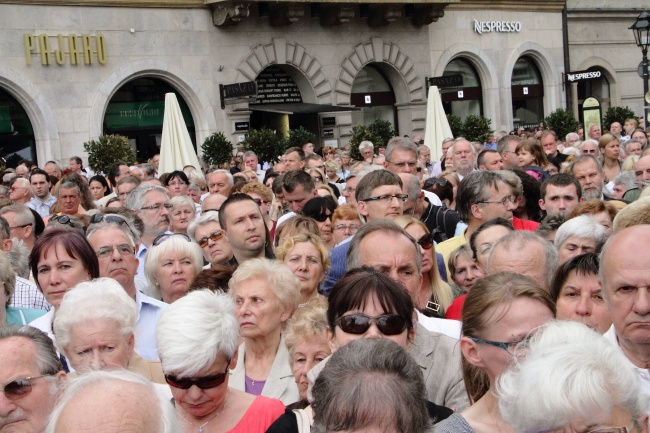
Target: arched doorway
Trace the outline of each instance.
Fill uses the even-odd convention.
[[[543,103],[544,91],[542,76],[539,69],[533,60],[527,56],[522,56],[517,61],[513,69],[511,82],[512,98],[513,120],[514,128],[523,127],[529,129],[533,129],[539,126],[544,117],[544,105]]]
[[[25,110],[15,97],[0,87],[0,145],[1,155],[6,161],[7,167],[16,167],[21,159],[26,159],[37,163],[36,158],[36,151],[34,133],[32,124]]]
[[[395,105],[396,101],[395,94],[390,82],[379,68],[372,64],[368,64],[357,73],[352,85],[350,99],[352,105],[361,109],[352,113],[352,125],[368,125],[377,120],[382,120],[390,122],[395,130],[398,131],[397,114]]]
[[[171,92],[176,94],[187,127],[196,151],[196,138],[193,118],[187,104],[179,92],[166,82],[160,79],[151,77],[142,77],[130,81],[119,88],[110,100],[104,116],[103,127],[103,134],[117,134],[127,136],[131,144],[137,150],[137,157],[139,161],[145,161],[157,153],[159,153],[164,115],[164,106],[165,94]]]
[[[462,85],[457,85],[441,89],[441,97],[445,113],[454,115],[463,119],[470,115],[483,115],[483,107],[482,88],[479,75],[472,63],[464,58],[456,58],[450,62],[445,68],[443,76],[456,76],[460,75],[462,78]]]
[[[599,67],[595,66],[587,69],[589,71],[597,71],[601,72],[600,78],[581,81],[577,83],[578,101],[579,106],[589,97],[596,97],[600,102],[602,111],[604,112],[611,106],[610,87],[609,79],[607,79],[605,70]]]

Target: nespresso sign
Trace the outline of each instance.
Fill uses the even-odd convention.
[[[102,34],[91,35],[87,34],[75,35],[50,35],[42,34],[36,35],[24,34],[23,39],[25,55],[27,65],[31,65],[34,57],[40,59],[40,63],[44,65],[49,65],[53,64],[62,65],[66,64],[77,65],[91,65],[96,62],[102,65],[106,63],[107,55],[105,38]]]
[[[474,31],[479,34],[495,32],[503,33],[516,32],[520,32],[522,28],[522,23],[515,21],[480,21],[474,20]]]

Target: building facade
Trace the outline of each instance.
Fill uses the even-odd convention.
[[[520,125],[535,125],[552,110],[567,105],[561,79],[564,70],[563,15],[564,1],[460,1],[395,3],[377,0],[373,3],[307,2],[240,2],[203,0],[127,1],[80,0],[73,2],[41,1],[0,4],[0,44],[3,61],[0,65],[0,146],[7,157],[66,162],[71,155],[84,156],[83,143],[108,132],[128,135],[143,161],[156,152],[160,139],[165,92],[176,92],[190,132],[198,146],[213,132],[222,131],[234,142],[242,141],[248,128],[266,125],[281,129],[303,126],[317,134],[321,144],[344,146],[354,125],[380,119],[390,120],[400,135],[424,134],[428,77],[440,84],[446,110],[456,115],[480,114],[490,119],[495,130],[508,130]],[[220,85],[257,81],[258,100],[226,101],[222,108]]]

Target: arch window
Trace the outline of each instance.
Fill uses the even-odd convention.
[[[480,78],[474,66],[467,59],[461,58],[456,58],[447,65],[442,76],[458,76],[462,77],[462,84],[441,88],[441,98],[446,113],[460,117],[462,119],[470,115],[482,115],[483,111],[482,90]]]
[[[4,89],[0,88],[0,145],[1,155],[6,161],[7,167],[16,167],[21,159],[27,159],[37,163],[36,158],[35,138],[31,122],[25,110],[17,99]]]
[[[517,61],[513,69],[511,82],[512,100],[513,118],[514,128],[523,127],[530,129],[535,129],[544,118],[543,98],[544,94],[543,80],[539,69],[533,60],[527,56],[522,56]]]
[[[354,125],[368,125],[377,120],[384,120],[390,122],[397,132],[396,100],[394,91],[389,81],[377,66],[370,64],[359,71],[353,82],[351,96],[351,104],[361,110],[352,112],[352,121]]]

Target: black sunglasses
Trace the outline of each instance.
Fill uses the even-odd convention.
[[[99,223],[103,221],[120,225],[126,225],[133,234],[133,231],[128,223],[122,216],[114,214],[104,214],[98,213],[91,216],[90,224],[95,224]]]
[[[210,239],[211,240],[215,242],[216,242],[223,238],[224,234],[222,230],[217,230],[209,235],[209,236],[201,238],[202,239],[197,240],[198,245],[202,248],[206,247],[208,244]]]
[[[332,214],[322,213],[311,216],[311,218],[312,218],[318,222],[324,222],[329,218],[331,222]]]
[[[46,374],[44,375],[27,377],[23,378],[19,378],[12,381],[6,384],[2,389],[5,396],[8,400],[17,400],[26,396],[31,393],[32,389],[31,381],[35,379],[51,376],[54,376],[51,374]]]
[[[374,322],[381,333],[388,336],[401,334],[406,329],[407,324],[403,317],[396,314],[386,314],[375,317],[371,317],[360,313],[356,313],[339,317],[334,323],[335,326],[339,326],[343,332],[356,335],[364,334]]]
[[[426,250],[428,250],[432,248],[434,240],[432,234],[428,233],[426,234],[425,234],[417,240],[417,242],[420,246]]]
[[[165,375],[165,379],[168,384],[173,387],[186,390],[195,385],[202,390],[214,388],[220,385],[225,381],[229,368],[230,360],[228,360],[225,371],[215,375],[202,377],[194,379],[184,378],[178,378],[172,375]]]

